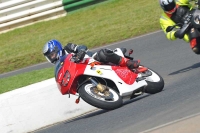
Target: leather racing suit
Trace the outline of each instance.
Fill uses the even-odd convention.
[[[192,6],[189,2],[189,0],[176,0],[176,7],[177,7],[176,11],[172,14],[168,14],[165,12],[163,12],[160,18],[160,23],[161,27],[165,34],[167,39],[171,40],[175,40],[176,39],[175,34],[176,31],[180,29],[178,26],[171,31],[170,32],[166,32],[166,30],[168,26],[172,26],[178,23],[184,24],[184,22],[187,17],[193,10]],[[190,45],[192,49],[196,54],[200,54],[200,42],[199,31],[193,28],[192,28],[184,35],[183,40],[187,42],[190,42]]]

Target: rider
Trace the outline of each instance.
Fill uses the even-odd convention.
[[[130,60],[124,57],[122,57],[116,54],[111,50],[107,49],[102,49],[95,53],[94,54],[90,51],[88,51],[87,47],[84,45],[79,45],[71,43],[69,43],[63,48],[61,43],[57,40],[50,40],[45,44],[43,49],[43,53],[47,60],[51,63],[56,64],[57,61],[63,62],[68,53],[76,53],[76,55],[79,59],[80,62],[85,56],[85,54],[86,54],[92,57],[96,60],[100,62],[106,63],[110,63],[108,62],[121,66],[126,66],[130,69],[138,68],[140,62],[136,60]]]
[[[189,2],[189,0],[159,0],[161,8],[162,8],[164,12],[162,14],[160,18],[160,24],[162,29],[166,35],[167,39],[171,40],[175,40],[177,38],[182,39],[187,42],[190,42],[190,46],[194,53],[199,54],[200,54],[200,38],[199,33],[196,29],[192,28],[182,37],[179,35],[180,28],[177,27],[172,30],[173,31],[167,32],[166,29],[170,26],[172,26],[178,23],[183,24],[189,20],[191,16],[189,15],[193,10],[192,11],[192,6]]]

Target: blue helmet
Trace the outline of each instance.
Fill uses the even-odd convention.
[[[62,56],[63,56],[63,52],[62,52],[63,50],[62,45],[59,41],[55,40],[51,40],[49,41],[44,45],[43,52],[44,55],[49,62],[55,64],[58,59]]]

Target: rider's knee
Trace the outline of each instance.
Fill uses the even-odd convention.
[[[196,54],[200,54],[200,48],[197,46],[196,46],[192,48],[193,52]]]
[[[92,57],[98,61],[106,63],[110,62],[115,64],[119,64],[119,63],[121,59],[121,57],[116,54],[111,50],[107,49],[102,49],[96,53],[96,54]]]
[[[200,54],[200,37],[195,37],[197,38],[192,38],[190,41],[190,46],[194,53],[196,54]]]

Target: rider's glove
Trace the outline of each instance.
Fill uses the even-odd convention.
[[[87,51],[88,50],[87,46],[83,45],[79,45],[71,43],[69,43],[63,48],[69,53],[77,53],[81,51],[82,50]]]
[[[78,63],[78,62],[82,61],[85,56],[86,52],[84,50],[80,50],[78,53],[73,56],[74,62]]]
[[[64,48],[68,53],[76,53],[76,49],[78,45],[72,43],[68,43]]]

